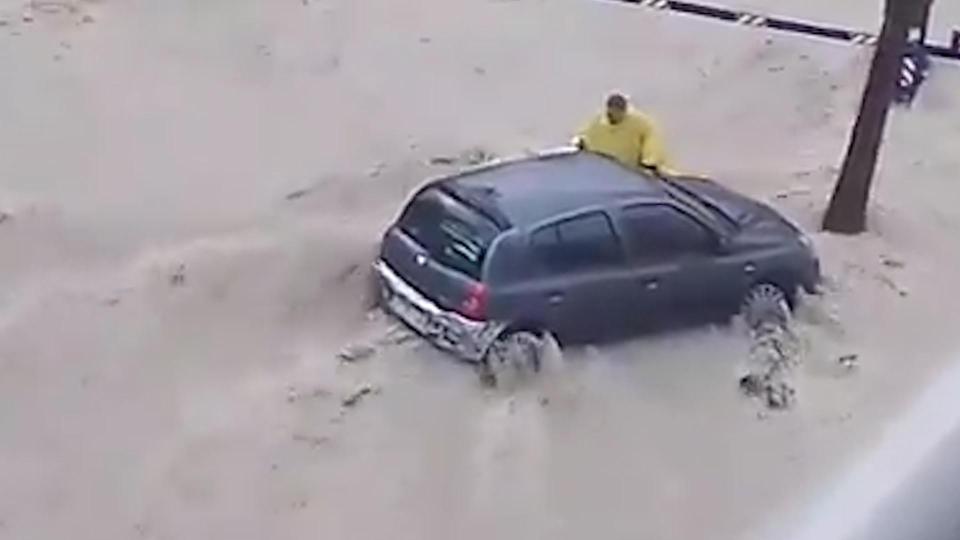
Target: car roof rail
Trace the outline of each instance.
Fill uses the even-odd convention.
[[[523,153],[505,157],[498,157],[488,161],[474,165],[466,167],[449,176],[464,176],[479,172],[498,168],[510,164],[534,160],[545,160],[560,157],[570,156],[579,152],[580,148],[570,145],[565,146],[554,147],[538,150],[528,150]]]
[[[534,155],[539,159],[550,159],[550,158],[567,156],[578,153],[580,150],[577,146],[569,145],[544,149],[535,152]]]

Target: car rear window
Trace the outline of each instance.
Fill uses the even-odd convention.
[[[434,260],[444,265],[462,272],[474,279],[480,280],[487,251],[494,240],[500,232],[499,228],[484,215],[443,190],[434,187],[424,190],[414,198],[404,211],[399,222],[400,228],[431,254]]]

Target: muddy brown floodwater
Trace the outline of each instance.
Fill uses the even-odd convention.
[[[327,538],[761,538],[793,517],[880,440],[885,429],[950,362],[956,339],[955,277],[960,269],[957,152],[960,70],[940,62],[912,110],[893,113],[866,236],[837,238],[815,232],[858,101],[870,50],[584,0],[497,2],[474,0],[265,2],[256,0],[72,1],[30,10],[19,0],[0,0],[0,303],[0,539]],[[422,179],[456,169],[436,157],[508,155],[562,143],[615,87],[661,121],[677,163],[769,202],[813,234],[828,277],[827,293],[798,313],[802,355],[793,373],[797,403],[785,412],[768,412],[738,390],[750,347],[736,327],[702,328],[564,351],[564,370],[510,394],[482,387],[473,370],[406,336],[386,317],[369,313],[365,272],[382,229]],[[868,3],[848,2],[823,16],[870,20]],[[376,350],[345,362],[337,355],[349,345],[372,345]],[[770,2],[771,10],[817,9],[825,3]]]

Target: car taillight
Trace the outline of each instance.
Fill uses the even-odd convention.
[[[460,313],[469,318],[476,320],[480,320],[485,319],[488,300],[488,288],[482,283],[474,283],[469,286],[466,296],[460,305]]]

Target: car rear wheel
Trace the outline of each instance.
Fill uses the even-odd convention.
[[[484,366],[485,370],[484,379],[490,384],[499,388],[510,389],[539,372],[543,364],[543,358],[545,342],[541,334],[531,331],[522,330],[506,332],[493,343],[485,358]]]
[[[748,327],[755,332],[765,326],[771,325],[783,328],[789,324],[792,316],[788,294],[777,285],[770,283],[760,283],[751,288],[745,298],[741,307],[741,313]]]

